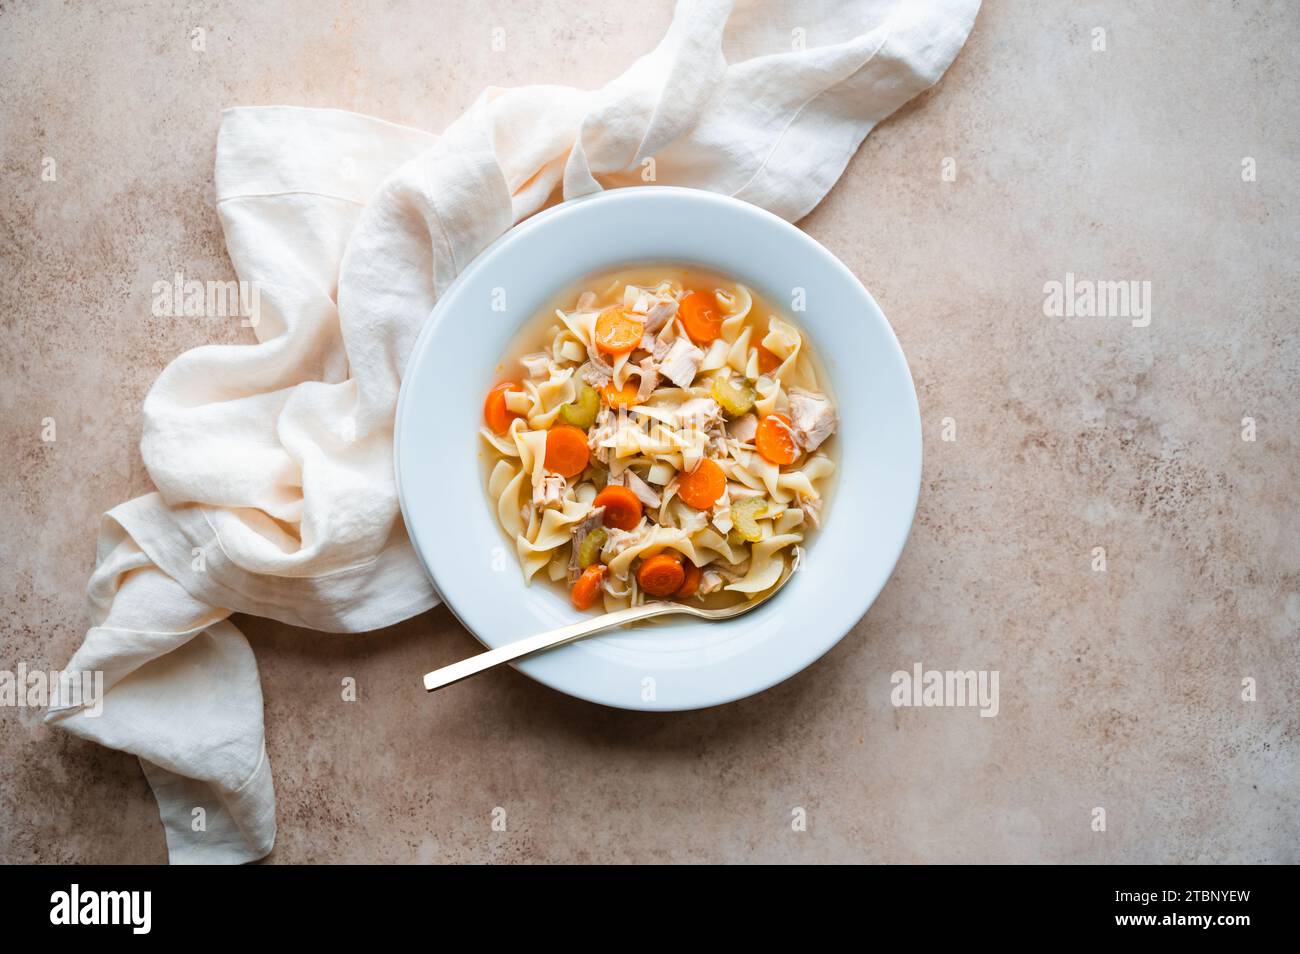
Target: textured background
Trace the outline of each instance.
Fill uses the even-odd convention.
[[[805,228],[851,266],[889,314],[910,360],[924,417],[926,465],[917,524],[894,577],[866,618],[822,661],[777,689],[721,709],[669,716],[612,711],[567,699],[507,669],[428,698],[414,677],[477,648],[444,608],[368,636],[328,636],[237,616],[262,664],[268,739],[280,804],[276,861],[795,861],[1300,862],[1297,775],[1300,601],[1297,284],[1300,16],[1293,3],[1004,2],[987,3],[965,50],[940,85],[878,127]],[[0,669],[62,666],[83,637],[82,596],[100,512],[152,488],[138,456],[139,404],[171,357],[199,343],[252,340],[235,320],[153,318],[150,285],[174,275],[232,278],[212,200],[213,146],[223,106],[280,103],[345,107],[436,131],[487,86],[545,82],[598,86],[658,40],[670,17],[669,3],[335,4],[301,0],[284,4],[137,3],[110,15],[56,4],[0,4],[0,447]],[[136,759],[42,727],[34,710],[0,709],[0,861],[158,862],[166,858],[161,824]],[[1001,671],[1001,714],[986,720],[970,709],[893,709],[888,676],[913,665]],[[1079,277],[1152,282],[1153,322],[1143,329],[1117,319],[1043,317],[1043,282]],[[340,702],[339,679],[358,679],[359,702]],[[510,832],[490,831],[492,807],[507,808]],[[791,808],[808,810],[808,831],[791,831]],[[1107,832],[1090,830],[1094,806],[1107,809]],[[206,28],[206,52],[190,49],[189,30]],[[44,417],[57,420],[58,441],[40,441]],[[57,160],[57,182],[41,181],[42,158]],[[1241,700],[1242,678],[1257,680],[1258,701]],[[505,28],[507,51],[491,50],[492,28]],[[1106,547],[1107,572],[1092,571],[1095,546]],[[1242,181],[1242,157],[1256,160],[1257,181]],[[1242,441],[1242,417],[1256,420],[1257,440]],[[956,161],[956,181],[941,181],[944,156]],[[1093,51],[1092,28],[1106,29],[1106,51]]]

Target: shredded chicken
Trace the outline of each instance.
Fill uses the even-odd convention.
[[[534,486],[533,491],[533,504],[540,510],[562,506],[566,485],[565,477],[553,474],[548,474],[542,477],[541,483]]]
[[[724,577],[716,570],[711,568],[705,570],[702,574],[697,592],[701,595],[707,595],[721,590],[725,582]]]
[[[656,526],[643,519],[632,531],[624,531],[617,528],[606,528],[609,537],[606,546],[610,561],[629,549],[647,541],[648,537],[656,530]]]
[[[671,381],[679,388],[685,388],[690,386],[704,358],[704,352],[693,344],[686,338],[677,338],[660,363],[659,370],[661,375]]]
[[[704,451],[706,456],[718,458],[722,458],[729,455],[728,439],[722,426],[718,425],[706,432],[707,440]]]
[[[729,566],[725,564],[718,564],[716,568],[718,573],[730,582],[737,582],[745,577],[749,570],[750,566],[750,560],[746,558],[739,563]]]
[[[788,393],[790,404],[790,415],[793,434],[799,445],[807,452],[813,451],[825,441],[835,431],[836,421],[834,410],[829,400],[823,395],[793,386]]]
[[[613,368],[599,358],[593,357],[579,368],[578,374],[581,379],[593,387],[600,388],[609,384],[612,380]]]
[[[666,357],[673,345],[675,340],[670,334],[660,334],[656,337],[652,351],[652,356],[656,362],[660,362]]]
[[[708,431],[723,422],[723,414],[721,406],[711,397],[695,397],[684,402],[677,408],[677,418],[681,427],[688,427],[704,431]]]
[[[755,414],[747,413],[729,422],[727,429],[730,437],[743,443],[749,443],[753,441],[757,432],[758,420]]]
[[[820,527],[820,518],[821,500],[818,498],[814,498],[799,496],[799,505],[806,519],[814,529]]]
[[[708,524],[708,516],[703,512],[692,508],[684,507],[677,511],[678,515],[677,524],[678,528],[690,533],[704,529]]]
[[[675,316],[678,310],[678,304],[675,299],[669,298],[656,301],[650,308],[646,314],[645,330],[649,334],[655,334],[671,319]]]
[[[596,421],[592,428],[588,433],[588,446],[594,457],[602,463],[608,463],[609,457],[608,448],[602,446],[604,442],[613,437],[617,427],[618,419],[613,410],[607,405],[602,405],[598,413]]]
[[[638,389],[637,400],[639,404],[647,401],[657,387],[659,380],[659,374],[652,357],[645,357],[639,364],[640,383]]]

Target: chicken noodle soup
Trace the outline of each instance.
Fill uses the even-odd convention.
[[[766,306],[744,285],[707,273],[668,266],[610,272],[587,280],[556,307],[553,318],[536,324],[485,399],[483,437],[490,446],[488,492],[503,529],[513,540],[526,580],[543,577],[568,588],[575,607],[610,611],[654,599],[703,601],[712,605],[754,598],[770,589],[801,554],[801,544],[822,518],[823,499],[834,465],[827,449],[836,425],[835,411],[801,331],[789,320]]]

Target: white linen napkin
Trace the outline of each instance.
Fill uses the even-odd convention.
[[[439,295],[476,253],[559,191],[565,199],[642,181],[652,159],[654,182],[722,191],[796,221],[821,201],[872,126],[941,77],[971,30],[979,0],[855,0],[833,3],[682,1],[661,44],[600,90],[548,86],[488,90],[441,137],[343,111],[278,107],[229,110],[220,125],[215,172],[217,204],[234,269],[259,292],[255,345],[199,347],[180,356],[163,372],[145,400],[142,455],[158,492],[122,504],[104,516],[89,594],[91,627],[67,671],[103,670],[106,691],[98,717],[82,707],[52,707],[47,722],[139,757],[157,798],[172,862],[245,862],[266,856],[275,837],[274,791],[264,745],[262,703],[256,664],[249,644],[227,617],[238,611],[328,632],[358,632],[384,627],[428,609],[439,601],[405,537],[392,472],[392,422],[404,361]]]

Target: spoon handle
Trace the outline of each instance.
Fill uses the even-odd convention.
[[[424,688],[431,692],[462,680],[490,668],[537,652],[566,644],[614,627],[681,609],[679,604],[657,601],[588,619],[563,627],[532,636],[476,655],[428,673],[423,678]]]

